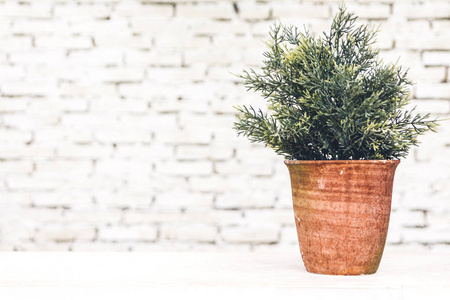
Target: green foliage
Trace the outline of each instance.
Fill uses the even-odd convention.
[[[332,23],[330,32],[318,38],[311,36],[309,32],[302,33],[295,27],[276,24],[271,28],[270,40],[266,43],[269,49],[263,54],[266,58],[260,74],[252,70],[243,72],[240,76],[249,90],[259,91],[268,101],[268,114],[249,106],[236,107],[239,113],[234,126],[238,133],[249,138],[251,142],[263,142],[287,159],[306,160],[330,160],[393,159],[406,156],[411,146],[418,144],[417,137],[429,130],[433,131],[437,125],[436,120],[429,120],[429,115],[423,116],[403,109],[408,103],[408,87],[412,83],[406,78],[407,74],[394,64],[386,64],[378,59],[379,50],[373,48],[377,31],[364,26],[355,27],[356,17],[342,6]]]

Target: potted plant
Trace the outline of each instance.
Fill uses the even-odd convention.
[[[290,173],[295,219],[301,253],[307,272],[346,275],[371,274],[378,270],[386,239],[390,213],[394,173],[401,157],[405,157],[411,147],[418,144],[417,137],[429,130],[435,131],[437,123],[429,118],[404,109],[409,102],[408,87],[412,84],[406,77],[407,73],[394,64],[385,64],[378,58],[379,50],[373,47],[377,31],[367,26],[355,26],[356,16],[341,6],[332,23],[330,31],[321,37],[314,37],[308,32],[303,33],[293,26],[274,25],[271,29],[263,66],[260,73],[253,70],[243,72],[240,76],[249,90],[259,91],[268,103],[267,113],[249,106],[238,106],[237,120],[234,125],[239,135],[247,136],[251,142],[261,142],[274,149],[277,154],[283,155]]]

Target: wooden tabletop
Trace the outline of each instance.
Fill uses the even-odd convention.
[[[62,252],[5,252],[0,254],[0,299],[100,299],[257,299],[307,299],[359,299],[450,299],[450,249],[443,251],[416,250],[387,247],[380,268],[376,274],[359,276],[329,276],[306,273],[298,252],[275,253],[199,252],[112,253]]]

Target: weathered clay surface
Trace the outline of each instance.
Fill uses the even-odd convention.
[[[301,254],[307,271],[314,273],[340,275],[348,275],[371,274],[377,271],[383,252],[388,229],[391,205],[393,182],[395,170],[400,160],[364,160],[350,161],[285,161],[290,173],[295,219]]]

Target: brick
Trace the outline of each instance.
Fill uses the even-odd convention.
[[[94,133],[95,139],[100,142],[105,143],[129,143],[146,142],[150,142],[152,138],[151,137],[151,133],[147,131],[143,130],[137,131],[139,130],[128,130],[118,129],[116,130],[99,130]]]
[[[192,92],[183,92],[182,88],[179,89],[177,94],[186,95],[182,101],[174,99],[168,99],[164,101],[160,99],[153,101],[152,100],[151,109],[159,113],[175,113],[179,111],[191,112],[196,113],[207,113],[209,110],[209,105],[208,101],[205,97],[213,97],[210,91],[200,89],[197,91],[193,84],[191,87]],[[194,99],[191,94],[200,94],[198,98]]]
[[[106,113],[104,112],[121,114],[128,113],[143,113],[147,111],[148,107],[148,102],[138,99],[133,99],[127,98],[129,99],[98,99],[92,102],[90,106],[90,111],[93,113]],[[122,123],[123,119],[129,117],[125,114],[120,120]],[[131,115],[135,117],[140,117],[140,115]]]
[[[57,207],[74,208],[90,208],[93,203],[92,196],[87,194],[76,194],[72,193],[68,194],[64,193],[32,193],[31,200],[34,206],[39,207],[53,208]],[[64,214],[65,218],[67,218],[67,210]],[[79,220],[83,218],[83,216],[80,216]],[[75,223],[76,219],[71,221]],[[60,217],[59,221],[62,219]]]
[[[233,34],[237,35],[242,34],[246,34],[250,32],[250,24],[246,24],[231,22],[223,22],[207,20],[203,21],[204,20],[199,20],[192,24],[192,32],[196,35],[205,35],[228,34]]]
[[[113,127],[116,123],[116,116],[109,114],[105,114],[98,113],[94,114],[66,114],[62,116],[61,123],[62,127],[81,129],[85,129],[86,127],[91,128],[102,129],[109,128]]]
[[[433,30],[433,31],[438,33],[447,32],[450,28],[450,21],[448,20],[433,20],[432,24]]]
[[[403,49],[426,50],[450,50],[450,45],[447,41],[450,37],[450,35],[445,33],[440,35],[434,35],[429,34],[425,35],[419,35],[412,39],[408,36],[404,36],[396,38],[396,48]]]
[[[122,51],[118,49],[113,49],[115,50],[104,48],[98,48],[96,49],[92,49],[88,51],[71,51],[68,55],[67,59],[69,63],[77,65],[79,64],[98,65],[118,65],[122,63],[123,57]]]
[[[440,51],[425,51],[423,54],[423,61],[424,65],[429,66],[450,66],[450,52]]]
[[[432,212],[427,212],[426,217],[427,221],[429,225],[432,230],[441,231],[441,232],[448,231],[450,228],[450,224],[449,220],[450,212],[448,211],[444,211],[438,212],[430,211]],[[446,239],[446,241],[449,241],[450,239]]]
[[[380,24],[380,34],[385,35],[389,35],[395,37],[407,37],[411,32],[415,32],[415,34],[420,35],[432,34],[433,32],[429,22],[426,20],[406,20],[402,17],[395,15],[390,17],[387,21]]]
[[[11,99],[1,99],[0,104],[0,112],[22,112],[26,110],[28,103],[28,99],[23,99],[13,98]]]
[[[0,161],[0,174],[21,173],[28,173],[32,172],[33,168],[32,162],[28,161]]]
[[[285,245],[293,245],[296,249],[298,246],[298,238],[296,229],[295,225],[293,226],[286,226],[281,229],[280,238],[280,244]]]
[[[84,5],[68,3],[62,4],[55,4],[53,9],[53,13],[56,18],[59,19],[69,20],[78,19],[107,18],[111,15],[111,6],[99,4],[92,4]]]
[[[176,16],[179,18],[199,18],[222,19],[231,19],[234,15],[234,11],[233,7],[231,3],[221,3],[217,4],[213,4],[183,5],[176,5]]]
[[[115,157],[120,158],[131,159],[129,158],[137,159],[141,159],[145,160],[154,161],[162,159],[167,159],[173,157],[174,148],[170,146],[158,145],[160,144],[152,145],[133,145],[121,144],[116,146]]]
[[[89,102],[85,99],[62,99],[56,103],[56,105],[57,109],[63,112],[85,112],[87,111],[89,106]],[[54,102],[51,103],[54,104]]]
[[[133,33],[142,34],[153,34],[157,33],[165,35],[169,34],[173,34],[175,32],[181,35],[188,34],[190,25],[187,20],[171,19],[168,23],[168,21],[164,19],[152,18],[144,17],[134,17],[130,19],[131,29]]]
[[[242,137],[238,137],[236,131],[231,128],[227,129],[220,128],[222,129],[219,129],[215,130],[214,135],[214,141],[218,143],[219,144],[229,144],[231,143],[237,146],[247,145],[248,147],[248,141],[246,140]]]
[[[250,159],[269,161],[273,160],[277,160],[279,158],[270,147],[265,147],[262,145],[254,144],[247,147],[242,147],[236,150],[236,157],[243,160]]]
[[[49,95],[55,93],[56,89],[56,82],[27,82],[24,81],[20,82],[10,82],[2,85],[2,91],[3,95],[12,96],[12,97],[17,96],[44,96]]]
[[[9,143],[13,143],[16,145],[19,143],[27,143],[31,141],[32,139],[32,135],[30,131],[14,130],[10,130],[0,129],[0,140],[4,143],[8,144]]]
[[[215,48],[224,49],[229,49],[233,47],[236,49],[244,49],[255,45],[256,44],[261,43],[261,39],[250,36],[238,36],[231,34],[223,33],[225,34],[218,34],[213,37],[213,43]],[[261,22],[257,22],[255,24],[261,24]],[[269,24],[268,27],[263,29],[269,29]]]
[[[25,71],[23,67],[19,66],[12,66],[0,65],[0,79],[2,82],[13,81],[19,81],[24,79],[25,75]]]
[[[232,209],[255,208],[273,208],[275,203],[275,196],[267,190],[263,191],[238,191],[229,191],[219,195],[216,198],[215,207],[219,209]]]
[[[73,241],[54,241],[50,240],[50,241],[46,240],[48,241],[35,241],[32,245],[32,243],[25,242],[20,244],[20,246],[16,246],[14,247],[14,251],[49,251],[55,252],[72,251],[72,247]]]
[[[262,47],[266,47],[265,46],[263,42],[269,39],[269,34],[270,30],[274,24],[274,22],[272,21],[259,21],[261,22],[256,22],[252,23],[250,28],[251,32],[255,39],[255,43],[249,44],[254,46],[258,44]],[[306,23],[296,24],[293,19],[289,19],[289,24],[294,25],[302,29],[304,24]],[[325,28],[329,29],[329,22],[325,23],[325,19],[323,24],[327,24]],[[317,21],[321,23],[323,22]],[[272,14],[273,16],[273,11]],[[260,38],[263,37],[262,39]]]
[[[194,207],[188,207],[185,213],[179,216],[178,219],[181,222],[195,223],[202,224],[208,224],[222,227],[224,226],[241,225],[245,224],[246,221],[243,217],[243,213],[239,211],[213,210],[198,209]]]
[[[122,209],[125,208],[129,209],[131,208],[135,209],[141,207],[148,208],[152,203],[152,195],[150,194],[138,194],[139,191],[133,189],[132,192],[125,192],[125,191],[118,193],[106,192],[107,189],[103,188],[102,192],[99,192],[94,195],[95,201],[101,208],[108,211],[112,208],[116,209],[118,208]],[[112,176],[107,177],[107,174],[100,174],[101,178],[108,178],[102,182],[98,182],[102,184],[109,185],[114,181]],[[115,180],[122,182],[124,177],[117,175]],[[149,180],[146,178],[147,184]],[[99,188],[94,186],[92,188]],[[120,188],[123,190],[125,189],[122,187]],[[145,191],[148,193],[148,189]]]
[[[138,83],[123,83],[118,85],[118,94],[122,97],[126,98],[145,99],[154,98],[160,94],[158,89],[152,89],[148,84]]]
[[[50,49],[87,49],[93,47],[92,42],[89,37],[81,36],[70,36],[72,37],[62,36],[57,37],[55,36],[40,36],[35,38],[35,45],[37,48]]]
[[[433,82],[433,83],[446,81],[445,80],[446,76],[446,68],[442,67],[425,67],[417,65],[412,65],[408,71],[408,78],[414,82],[421,83],[429,83]]]
[[[176,51],[170,52],[162,51],[158,52],[154,51],[142,51],[130,50],[125,53],[125,63],[128,65],[136,65],[140,66],[144,65],[157,66],[164,66],[181,67],[182,61],[182,57],[181,52],[174,52]]]
[[[261,5],[250,3],[240,3],[239,5],[238,3],[239,16],[241,19],[250,20],[255,20],[268,19],[270,15],[271,9],[269,5]]]
[[[219,128],[217,127],[227,128],[232,127],[235,120],[235,116],[231,115],[215,115],[203,114],[183,113],[179,113],[179,124],[181,128],[187,128],[185,129],[194,128],[205,128],[203,127],[212,128]]]
[[[175,188],[179,189],[182,188],[170,183],[169,185],[172,189],[158,194],[156,197],[156,201],[153,207],[154,211],[162,212],[169,211],[179,211],[183,209],[195,208],[196,209],[211,209],[213,202],[213,194],[197,193],[188,193],[184,190],[175,190]]]
[[[1,131],[0,134],[0,139],[2,139],[3,143],[0,147],[0,156],[4,159],[16,159],[33,158],[38,159],[45,158],[49,158],[54,156],[54,150],[51,146],[45,145],[46,146],[39,145],[41,146],[32,145],[22,146],[15,140],[13,140],[9,143],[4,140],[1,136]]]
[[[77,241],[77,242],[72,245],[71,246],[71,251],[76,252],[129,252],[131,248],[130,247],[129,243],[120,243],[100,241],[90,242]],[[148,245],[146,244],[138,244],[141,245]]]
[[[109,31],[104,32],[93,33],[93,39],[96,46],[102,48],[110,48],[125,49],[129,48],[134,49],[150,49],[152,45],[152,39],[150,36],[140,35],[131,35],[127,32],[125,33],[115,34],[109,33]]]
[[[51,7],[52,9],[51,3],[47,1],[43,2],[30,2],[26,3],[20,2],[9,2],[3,3],[0,7],[0,16],[4,17],[17,18],[47,18],[51,17]]]
[[[390,5],[386,4],[376,4],[370,3],[372,4],[364,5],[359,5],[349,4],[348,7],[348,11],[354,12],[359,18],[364,19],[387,19],[390,15]],[[333,16],[336,12],[337,14],[337,9],[333,9]]]
[[[136,116],[137,115],[127,115],[121,116],[119,120],[121,128],[125,128],[146,130],[150,131],[156,128],[163,130],[171,130],[175,131],[178,129],[177,114],[166,114],[148,114]]]
[[[42,19],[15,19],[12,25],[12,32],[15,34],[21,34],[44,35],[62,35],[70,33],[69,26],[67,20]]]
[[[197,64],[206,63],[210,65],[215,65],[217,66],[224,65],[229,67],[230,64],[240,61],[242,56],[240,51],[237,49],[214,49],[207,49],[209,50],[199,51],[200,50],[185,51],[184,61],[186,65],[193,65]],[[214,78],[211,73],[215,69],[210,69],[209,74],[209,78]],[[232,76],[228,70],[228,77]]]
[[[115,8],[113,15],[131,17],[135,18],[136,17],[144,17],[148,18],[151,17],[151,19],[158,18],[169,18],[173,16],[174,12],[174,6],[170,4],[163,5],[159,4],[155,5],[151,4],[146,4],[129,1],[125,2],[120,2]]]
[[[59,84],[59,88],[60,96],[65,97],[76,97],[78,98],[83,97],[87,97],[87,96],[96,98],[101,97],[117,97],[116,90],[114,85],[106,83],[104,84],[100,83],[88,82],[82,82],[78,81],[76,82],[63,82]]]
[[[295,225],[295,221],[293,211],[290,209],[282,209],[278,210],[248,210],[244,212],[246,221],[251,224],[256,223],[265,223],[272,224],[285,225],[293,227]]]
[[[446,83],[439,84],[433,83],[435,84],[429,83],[424,83],[422,84],[420,83],[416,85],[416,91],[415,96],[418,98],[437,98],[446,99],[450,98],[450,84]]]
[[[152,164],[148,162],[144,161],[134,160],[99,160],[96,164],[95,168],[96,172],[101,174],[106,173],[116,174],[120,175],[128,173],[134,173],[143,175],[147,173],[148,175],[152,170]]]
[[[450,110],[450,105],[449,101],[443,100],[414,100],[412,103],[411,107],[416,107],[416,112],[425,115],[429,113],[434,114],[432,115],[444,114],[448,114]]]
[[[207,192],[224,193],[234,189],[235,190],[243,190],[247,187],[247,183],[250,175],[234,175],[225,177],[214,175],[216,176],[191,176],[189,179],[189,185],[191,190],[201,192]]]
[[[239,174],[247,172],[253,175],[270,175],[273,173],[273,169],[272,164],[265,163],[264,161],[258,160],[247,160],[241,163],[233,160],[222,162],[216,162],[214,166],[215,170],[218,174],[224,174],[228,175],[233,174]]]
[[[11,251],[17,247],[16,245],[20,245],[28,241],[34,237],[34,231],[31,225],[26,226],[18,224],[15,222],[14,226],[3,227],[2,238],[2,245],[11,245],[9,251]],[[7,221],[11,222],[10,220]]]
[[[402,2],[398,2],[394,3],[393,8],[393,15],[401,16],[412,19],[431,18],[447,18],[450,13],[450,4],[442,1],[441,2],[437,1],[437,2],[414,3]]]
[[[220,159],[222,160],[231,158],[233,153],[233,149],[232,148],[204,146],[188,145],[181,145],[176,148],[176,157],[179,159]]]
[[[448,230],[438,230],[430,228],[405,228],[402,233],[403,233],[403,237],[402,241],[405,243],[446,243],[449,241],[448,236]]]
[[[421,210],[416,211],[406,210],[402,209],[404,210],[400,210],[393,212],[392,212],[391,216],[392,220],[395,220],[395,222],[401,224],[402,227],[406,227],[419,228],[425,227],[427,225],[426,220],[426,215],[424,211],[419,211]]]
[[[150,226],[135,226],[131,227],[117,226],[112,226],[108,227],[100,228],[98,235],[98,239],[102,241],[133,241],[148,242],[155,241],[158,236],[158,232],[156,227]]]
[[[436,149],[441,149],[440,152],[441,155],[446,155],[450,150],[448,146],[448,139],[447,137],[450,133],[450,122],[447,120],[442,120],[439,127],[437,129],[437,134],[427,134],[419,138],[419,140],[421,143],[420,147],[416,150],[415,155],[416,160],[420,162],[438,162],[440,156],[436,155]],[[417,105],[418,107],[417,111],[422,114],[428,111],[428,103],[431,100],[426,100],[422,101],[413,101],[413,105]],[[449,111],[450,107],[450,103],[447,101],[443,101],[447,106],[443,106],[440,113],[444,113]],[[443,179],[446,177],[440,177]],[[440,182],[437,179],[436,182]]]
[[[243,59],[246,63],[248,66],[252,66],[261,67],[263,63],[262,63],[264,59],[264,51],[261,50],[261,48],[257,48],[253,47],[253,48],[246,49],[243,54],[244,58]]]
[[[47,173],[66,174],[70,173],[71,174],[75,174],[84,175],[88,174],[92,172],[93,166],[92,162],[88,161],[73,161],[57,160],[55,161],[38,161],[36,164],[36,172],[41,173]]]
[[[40,227],[36,235],[36,239],[39,241],[50,241],[65,242],[77,240],[93,240],[95,236],[95,228],[88,226],[66,225],[68,226],[54,225],[46,225]]]
[[[237,99],[224,99],[222,100],[218,100],[211,103],[211,109],[213,113],[224,114],[235,114],[236,110],[233,106],[239,105],[239,103],[235,100]]]
[[[0,39],[0,46],[3,50],[4,51],[9,51],[26,50],[31,48],[32,46],[32,41],[31,37],[25,36],[2,36]]]
[[[167,50],[172,51],[176,50],[177,51],[189,49],[203,49],[210,45],[210,38],[206,37],[200,36],[191,37],[177,33],[170,33],[165,35],[159,34],[155,36],[155,46],[159,49]]]
[[[386,35],[380,34],[377,39],[376,44],[377,47],[382,50],[389,50],[394,48],[394,39],[391,37]]]
[[[139,82],[143,80],[144,76],[144,70],[139,68],[106,68],[92,69],[91,67],[88,77],[95,81],[109,82],[113,83],[122,82]]]
[[[4,124],[12,128],[25,129],[35,129],[45,127],[54,126],[59,122],[59,118],[55,114],[41,115],[22,115],[15,114],[11,115],[4,115]]]
[[[179,211],[160,212],[162,211],[157,212],[145,210],[129,210],[124,212],[124,218],[123,216],[124,223],[128,225],[143,224],[153,224],[155,225],[161,223],[169,223],[178,221],[182,215]]]
[[[163,174],[180,175],[185,175],[183,176],[192,175],[207,175],[212,173],[212,163],[207,161],[200,161],[196,162],[186,161],[169,161],[157,163],[156,167],[157,171]]]
[[[106,224],[115,224],[119,223],[122,217],[123,212],[118,209],[110,209],[106,210],[102,209],[98,209],[92,208],[90,204],[87,209],[79,209],[75,208],[65,212],[64,217],[65,221],[71,224],[90,225],[104,226]],[[88,197],[80,199],[82,197],[78,197],[75,199],[73,199],[72,205],[69,202],[69,206],[72,206],[75,201],[75,207],[77,204],[78,198],[82,201],[88,200],[87,204],[93,201]]]
[[[89,159],[99,158],[103,158],[107,157],[111,155],[113,150],[111,146],[87,145],[59,145],[56,150],[56,155],[61,158],[80,159],[84,159],[91,158]]]
[[[39,145],[50,145],[55,148],[62,143],[61,141],[67,142],[80,143],[89,143],[93,141],[93,134],[90,130],[82,129],[76,129],[60,128],[50,127],[48,128],[43,128],[35,132],[34,135],[33,142]]]
[[[10,54],[9,60],[13,63],[20,64],[43,65],[49,66],[54,64],[59,65],[63,64],[66,56],[64,49],[37,49],[33,48],[32,50],[25,50],[15,51]]]
[[[155,172],[150,176],[150,179],[143,178],[142,184],[145,184],[146,188],[146,192],[148,193],[148,190],[153,191],[156,193],[165,192],[172,190],[176,190],[176,191],[180,190],[187,191],[188,185],[186,178],[180,177],[176,177],[169,174],[162,174]]]
[[[222,229],[221,234],[222,238],[225,242],[236,243],[253,243],[257,244],[262,243],[274,243],[278,242],[279,238],[279,228],[274,226],[261,225],[261,226],[235,227],[226,227]]]
[[[394,218],[391,218],[390,225],[389,223],[389,228],[386,241],[387,244],[393,244],[397,245],[402,243],[403,239],[403,237],[402,233],[403,229],[401,226],[401,224],[396,222]]]
[[[71,32],[76,35],[92,35],[101,34],[105,32],[115,32],[119,35],[123,35],[128,33],[128,23],[126,19],[112,19],[108,20],[90,20],[79,22],[73,22],[71,25]]]
[[[161,142],[165,144],[210,144],[212,137],[212,131],[208,130],[201,131],[195,130],[179,130],[175,131],[163,130],[159,130],[155,132],[155,139],[157,142]]]
[[[188,67],[176,69],[166,68],[153,68],[148,71],[147,77],[150,81],[163,82],[185,82],[200,81],[204,79],[206,71],[205,67],[199,66],[194,67]]]
[[[9,176],[6,182],[7,186],[11,189],[16,190],[23,190],[21,191],[30,190],[49,190],[57,188],[65,181],[61,178],[38,176],[31,177],[25,176]]]
[[[161,238],[167,240],[184,241],[207,242],[214,242],[216,238],[218,230],[215,226],[208,225],[202,224],[197,224],[183,223],[179,222],[174,224],[163,226],[161,228]]]
[[[272,12],[273,17],[278,18],[299,18],[303,17],[314,18],[328,18],[330,15],[330,8],[326,5],[302,4],[291,5],[281,4],[274,4]]]

